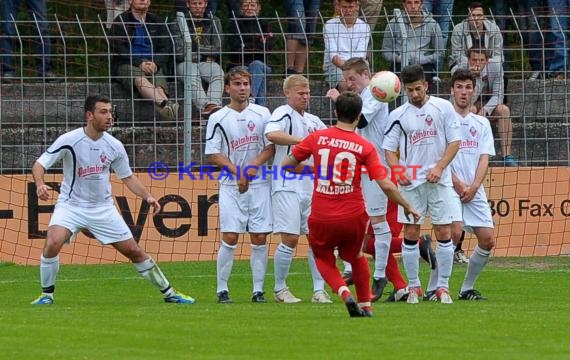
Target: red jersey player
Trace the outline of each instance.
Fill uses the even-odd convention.
[[[416,222],[420,216],[400,194],[396,187],[387,177],[373,144],[354,132],[359,120],[363,102],[355,92],[344,92],[337,98],[335,109],[338,120],[337,125],[330,128],[313,132],[292,149],[291,153],[282,163],[282,167],[293,167],[312,156],[314,157],[315,178],[311,212],[308,222],[309,226],[309,244],[314,254],[319,271],[332,290],[342,297],[351,317],[371,316],[370,273],[368,263],[361,250],[366,228],[365,207],[361,187],[361,170],[364,165],[371,179],[376,181],[388,197],[402,206],[407,216],[411,214]],[[352,264],[354,281],[358,300],[357,304],[339,272],[334,252],[335,248],[342,259]]]

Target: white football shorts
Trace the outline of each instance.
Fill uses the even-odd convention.
[[[311,206],[312,194],[306,193],[300,193],[289,191],[277,191],[273,193],[272,204],[273,209],[274,225],[273,229],[274,233],[283,233],[297,235],[304,235],[308,234],[308,218],[310,214]]]
[[[377,183],[375,180],[370,181],[368,174],[361,174],[361,183],[362,187],[363,195],[365,202],[367,214],[370,216],[377,216],[386,215],[387,211],[388,198]]]
[[[237,186],[229,185],[221,185],[219,193],[220,232],[245,233],[271,233],[273,230],[273,225],[271,203],[271,182],[266,182],[249,187],[247,191],[243,194],[239,193]]]
[[[420,219],[416,224],[423,224],[426,215],[429,214],[431,218],[431,223],[437,225],[443,225],[450,224],[454,220],[453,211],[454,211],[450,205],[453,201],[455,192],[452,187],[439,184],[434,184],[426,182],[410,190],[400,187],[400,191],[403,197],[422,215]],[[413,224],[413,218],[407,219],[404,214],[403,208],[399,205],[398,210],[398,222],[406,224]]]
[[[106,204],[96,207],[79,207],[64,203],[57,203],[49,223],[49,226],[55,225],[64,227],[69,230],[72,234],[70,241],[74,239],[78,232],[82,229],[86,229],[90,231],[98,241],[105,245],[127,240],[133,237],[132,233],[124,220],[118,211],[114,204]]]
[[[454,192],[455,196],[453,207],[454,211],[460,216],[454,215],[453,221],[463,221],[463,229],[468,232],[473,233],[473,228],[479,227],[490,228],[494,228],[494,225],[490,208],[486,196],[480,196],[479,193],[468,203],[461,203],[460,199],[458,194]]]

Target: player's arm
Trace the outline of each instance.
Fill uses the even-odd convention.
[[[246,172],[243,177],[238,178],[237,182],[238,186],[238,191],[243,194],[245,192],[249,189],[249,182],[256,176],[260,166],[266,163],[275,155],[275,145],[271,144],[265,147],[250,164],[246,166]]]
[[[121,179],[125,185],[129,188],[129,190],[146,201],[150,205],[154,208],[153,214],[155,215],[159,213],[161,209],[161,205],[152,195],[136,176],[132,175]]]
[[[445,151],[443,156],[436,164],[433,168],[429,170],[426,176],[426,180],[431,183],[437,183],[441,178],[441,176],[444,170],[451,162],[457,153],[459,149],[460,144],[460,140],[459,140],[448,143]]]
[[[270,142],[275,144],[278,145],[295,145],[301,142],[304,139],[290,135],[285,132],[281,130],[276,130],[278,131],[274,131],[267,133],[266,132],[266,137]]]
[[[389,178],[384,177],[381,179],[376,179],[376,181],[380,187],[389,199],[397,203],[403,207],[406,217],[412,214],[415,224],[420,218],[420,214],[404,199],[399,191],[394,184]]]
[[[215,153],[208,156],[209,161],[222,169],[226,169],[228,171],[237,178],[236,182],[238,186],[238,191],[241,193],[245,193],[248,189],[249,183],[249,179],[245,176],[240,176],[244,174],[238,174],[237,166],[231,162],[231,161],[227,156],[220,153]],[[253,169],[249,169],[247,170],[253,172]],[[253,173],[252,177],[256,175]]]
[[[451,175],[452,177],[452,181],[454,189],[455,190],[457,194],[461,196],[467,186],[456,174],[456,173],[452,171]]]
[[[301,163],[295,158],[293,154],[288,154],[288,156],[284,158],[284,159],[282,162],[281,167],[286,169],[286,171],[291,171],[288,169],[294,169],[298,167]],[[290,172],[294,172],[296,171],[292,171]]]
[[[473,182],[464,189],[463,193],[460,194],[460,198],[462,202],[466,203],[471,201],[474,197],[486,176],[488,170],[489,156],[488,154],[481,154],[479,160],[475,175]]]
[[[45,169],[42,164],[41,165],[37,160],[32,167],[32,175],[34,179],[36,186],[36,192],[39,199],[44,200],[49,199],[49,193],[50,187],[45,184],[44,179]]]
[[[314,135],[310,135],[292,149],[290,154],[284,158],[281,165],[283,169],[289,172],[299,173],[303,173],[307,166],[303,161],[307,160],[311,156],[311,152],[313,141]],[[311,165],[311,172],[313,171],[313,167]]]
[[[225,155],[221,153],[215,153],[213,154],[209,154],[208,157],[209,162],[210,162],[222,169],[227,169],[232,175],[237,176],[237,169],[236,165],[232,163],[230,159]]]
[[[275,145],[271,144],[265,147],[261,152],[247,167],[246,177],[249,180],[256,176],[259,169],[262,165],[267,163],[275,154]]]
[[[386,160],[388,164],[391,169],[395,169],[399,165],[399,161],[397,152],[385,149],[385,154]],[[405,186],[411,185],[411,181],[407,173],[408,172],[402,172],[397,174],[396,175],[396,180],[400,185]]]

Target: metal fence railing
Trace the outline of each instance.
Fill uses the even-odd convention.
[[[40,25],[37,20],[22,21],[8,20],[15,27],[15,35],[5,38],[14,45],[12,55],[3,52],[0,56],[5,60],[11,55],[15,73],[0,73],[0,173],[28,173],[34,160],[58,135],[83,123],[82,105],[86,95],[96,92],[110,96],[116,106],[117,126],[112,132],[125,143],[133,167],[140,171],[156,160],[174,164],[180,161],[204,164],[203,149],[206,123],[192,102],[189,88],[173,70],[168,75],[168,91],[171,99],[181,105],[176,122],[166,122],[160,118],[152,101],[146,101],[117,84],[111,72],[113,39],[104,19],[89,21],[78,18],[61,20],[54,16],[49,19],[49,35],[38,37],[36,30]],[[534,12],[523,16],[512,13],[498,17],[490,13],[487,18],[504,26],[503,65],[507,82],[506,94],[514,122],[513,141],[514,152],[524,165],[570,165],[570,131],[567,69],[568,63],[568,14],[557,14],[556,9],[549,14]],[[304,72],[311,82],[311,100],[308,111],[319,116],[327,123],[332,123],[331,102],[324,96],[329,87],[323,72],[324,47],[322,30],[329,17],[318,13],[316,34],[302,34],[305,39],[312,37],[316,40],[306,51],[307,63]],[[285,102],[281,88],[287,65],[285,46],[288,36],[287,19],[276,13],[274,17],[258,18],[269,23],[273,45],[262,54],[273,71],[266,76],[267,105],[271,110]],[[385,11],[372,34],[369,59],[373,72],[392,68],[382,55],[382,44],[388,22],[394,13]],[[176,44],[185,33],[176,31],[177,18],[168,18],[165,23],[169,30],[167,38],[173,50],[165,54],[174,66],[176,62]],[[448,66],[449,44],[437,75],[442,81],[437,92],[442,97],[448,97],[450,72]],[[54,75],[41,73],[42,54],[48,39],[51,43],[51,52],[45,55],[51,62]],[[226,70],[230,53],[227,42],[219,53],[222,68]],[[553,74],[550,67],[556,60],[565,64],[562,71]],[[219,35],[222,40],[229,36],[227,25],[232,19],[227,19]],[[467,15],[452,17],[453,26],[465,19]],[[192,36],[186,36],[186,51],[191,44]],[[196,32],[189,21],[189,33]],[[407,37],[419,36],[408,32]]]

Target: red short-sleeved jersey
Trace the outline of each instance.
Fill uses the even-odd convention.
[[[364,202],[361,187],[361,170],[364,165],[371,179],[377,179],[386,174],[373,144],[354,132],[334,127],[317,131],[312,133],[292,149],[292,155],[299,161],[304,161],[312,155],[314,159],[315,178],[311,212],[311,216],[316,216],[320,219],[338,220],[361,213],[364,209]]]

